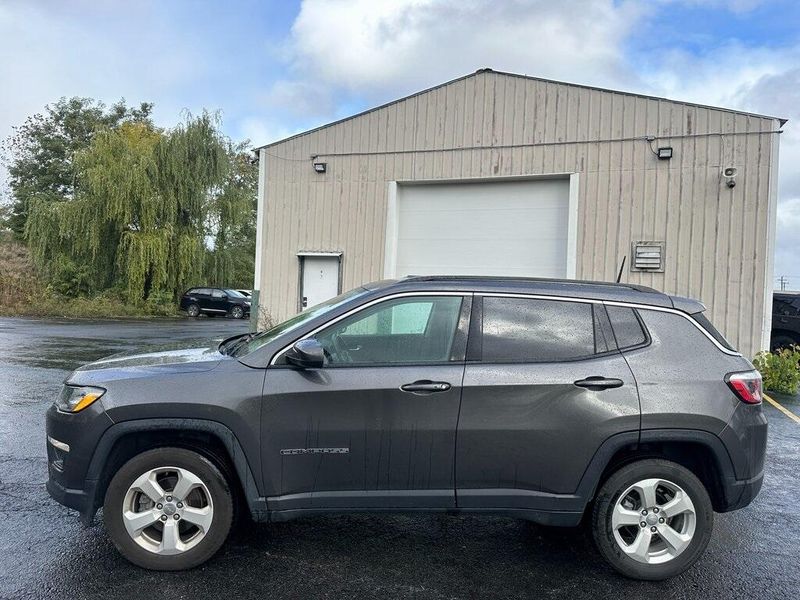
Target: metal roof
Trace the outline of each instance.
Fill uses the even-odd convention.
[[[490,73],[529,80],[562,85],[653,100],[670,102],[695,107],[776,120],[780,123],[781,128],[789,119],[744,111],[720,107],[650,95],[568,82],[508,72],[494,70],[490,68],[483,68],[474,72],[419,91],[341,119],[319,126],[255,148],[257,150],[278,145],[290,140],[348,121],[446,86],[485,73]]]

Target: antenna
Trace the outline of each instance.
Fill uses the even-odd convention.
[[[626,260],[626,255],[624,255],[622,260],[620,266],[617,278],[616,279],[616,283],[620,283],[623,272],[624,267]]]

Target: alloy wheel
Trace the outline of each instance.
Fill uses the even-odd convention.
[[[212,524],[214,513],[213,503],[208,487],[200,478],[187,469],[169,466],[149,470],[137,478],[128,488],[123,501],[123,522],[128,535],[140,546],[153,554],[164,555],[179,554],[195,547],[207,534]]]
[[[639,481],[630,486],[618,497],[612,512],[612,530],[615,541],[625,554],[637,561],[648,564],[660,564],[668,562],[682,553],[690,544],[694,536],[697,520],[695,506],[686,491],[676,484],[668,480],[654,478]]]
[[[241,319],[242,318],[244,313],[242,308],[238,306],[236,306],[232,309],[232,313],[233,318],[237,319]]]
[[[197,305],[193,304],[187,308],[187,312],[188,316],[193,317],[197,317],[199,314],[199,308]]]

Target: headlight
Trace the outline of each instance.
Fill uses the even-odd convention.
[[[65,385],[56,403],[59,410],[66,412],[76,413],[86,408],[100,398],[106,391],[102,388],[85,386],[83,387],[76,387]]]
[[[251,302],[249,301],[245,301],[244,304],[249,307],[250,305],[251,307]]]

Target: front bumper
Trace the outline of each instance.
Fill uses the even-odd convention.
[[[80,512],[84,522],[89,523],[97,507],[94,505],[96,481],[87,478],[88,469],[95,449],[102,435],[113,423],[104,410],[100,400],[77,414],[62,413],[53,404],[47,412],[46,417],[48,472],[46,488],[51,497],[62,505]],[[63,445],[69,446],[67,451]]]

